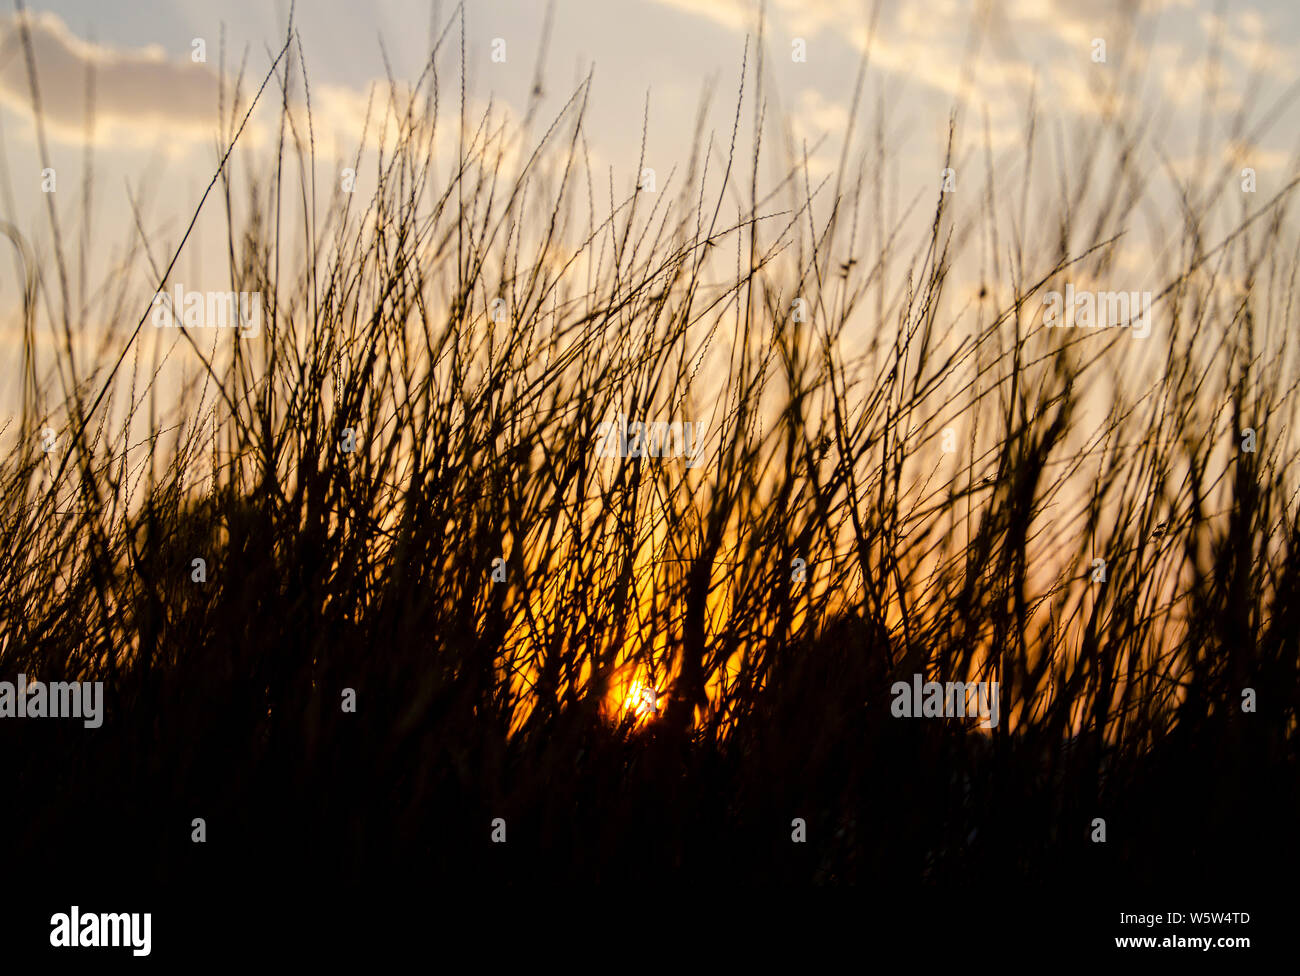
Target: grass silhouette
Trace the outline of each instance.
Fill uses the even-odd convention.
[[[1036,178],[1034,118],[1017,164],[962,164],[967,198],[934,190],[928,235],[909,244],[883,217],[886,145],[865,127],[859,158],[814,184],[803,145],[737,147],[743,114],[761,104],[762,44],[746,46],[731,138],[708,139],[653,192],[602,187],[583,132],[589,77],[552,121],[508,120],[438,80],[436,55],[464,42],[461,16],[452,15],[423,77],[375,106],[373,190],[315,200],[336,172],[316,156],[300,49],[292,33],[257,96],[282,103],[273,163],[261,179],[237,177],[238,135],[255,99],[241,82],[223,93],[223,155],[212,188],[229,221],[228,288],[267,298],[262,335],[205,346],[186,330],[153,330],[139,296],[123,296],[97,356],[79,355],[85,299],[71,300],[62,245],[26,272],[21,408],[0,459],[1,677],[105,681],[105,724],[4,722],[0,758],[12,800],[0,805],[0,837],[53,877],[123,878],[236,890],[254,876],[345,886],[406,876],[461,883],[890,884],[919,890],[1065,885],[1087,892],[1155,884],[1264,884],[1296,864],[1300,538],[1294,476],[1293,183],[1237,211],[1211,166],[1190,186],[1167,174],[1182,203],[1155,256],[1157,331],[1138,348],[1128,330],[1042,329],[1044,293],[1110,277],[1148,189],[1130,119],[1103,115],[1054,199],[1033,202],[1051,246],[1020,219],[1018,240],[997,239],[1002,214],[1025,214]],[[999,680],[1000,727],[891,717],[891,685],[919,673],[936,680]],[[618,417],[702,423],[704,460],[597,457],[598,425]],[[140,242],[153,291],[170,287],[178,254]],[[56,339],[53,370],[39,374],[36,333],[43,321]],[[631,681],[655,687],[655,715],[626,707]],[[759,165],[786,160],[787,177],[763,192]],[[162,383],[166,360],[187,364],[184,383]],[[978,294],[953,268],[980,263]],[[191,818],[206,818],[208,843],[190,843]],[[808,843],[791,844],[792,819],[806,820]],[[496,817],[508,823],[508,844],[489,841]],[[1107,843],[1090,842],[1095,817],[1107,819]],[[88,826],[112,844],[80,848]]]

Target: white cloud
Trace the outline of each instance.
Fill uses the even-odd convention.
[[[115,138],[129,138],[132,133],[148,133],[151,141],[158,138],[159,126],[183,138],[209,135],[215,129],[217,106],[217,74],[207,64],[184,60],[169,60],[158,45],[124,51],[80,40],[54,13],[27,14],[27,19],[41,107],[48,132],[55,138],[82,140],[86,122],[88,82],[92,87],[92,102],[96,125],[111,129]],[[0,21],[0,102],[29,119],[32,113],[31,91],[19,15]]]

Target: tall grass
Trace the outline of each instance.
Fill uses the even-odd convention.
[[[480,111],[434,67],[464,36],[453,16],[417,83],[379,93],[362,193],[341,194],[334,161],[318,158],[300,49],[291,35],[260,94],[242,79],[223,92],[221,165],[205,206],[226,208],[229,289],[267,296],[263,335],[211,344],[148,324],[148,299],[174,282],[175,255],[139,233],[120,295],[71,301],[62,280],[73,253],[24,259],[22,407],[0,459],[1,676],[106,680],[106,724],[3,723],[0,756],[13,801],[0,805],[0,830],[13,846],[59,861],[93,809],[96,833],[124,843],[80,858],[134,876],[232,878],[247,870],[354,878],[412,872],[431,878],[970,883],[1226,878],[1295,862],[1299,562],[1294,467],[1294,182],[1238,209],[1233,172],[1163,179],[1180,204],[1146,273],[1157,279],[1156,331],[1043,329],[1042,296],[1065,283],[1118,281],[1137,217],[1152,200],[1149,139],[1124,113],[1098,115],[1086,155],[1051,158],[1031,105],[1020,152],[961,161],[962,191],[911,202],[933,210],[919,239],[886,220],[891,155],[878,123],[847,134],[840,168],[819,182],[794,138],[738,140],[744,113],[764,110],[762,43],[745,49],[733,132],[705,136],[655,192],[619,188],[592,165],[584,121],[589,78],[551,121]],[[913,675],[1000,681],[1000,727],[891,718],[890,685]],[[703,423],[705,460],[597,457],[597,425],[618,416]],[[269,166],[237,142],[255,93],[280,116]],[[92,358],[77,355],[88,301],[113,324]],[[37,370],[42,326],[54,337],[51,370]],[[191,817],[207,818],[209,843],[190,844]],[[509,843],[489,843],[491,818],[506,818]],[[806,818],[809,843],[790,843],[792,818]],[[1108,843],[1090,843],[1093,817],[1108,820]],[[650,686],[658,712],[633,707]]]

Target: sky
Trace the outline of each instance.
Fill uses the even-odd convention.
[[[1195,0],[1160,0],[1142,6],[1137,37],[1119,29],[1115,13],[1128,5],[1038,0],[975,3],[958,0],[887,0],[879,5],[867,87],[870,102],[884,101],[906,152],[933,152],[946,135],[947,116],[970,71],[970,108],[989,112],[995,146],[1018,139],[1028,91],[1035,86],[1040,107],[1065,113],[1091,111],[1089,59],[1093,37],[1108,41],[1108,70],[1141,56],[1151,78],[1145,97],[1160,108],[1195,107],[1196,79],[1215,30],[1222,30],[1224,103],[1242,95],[1252,70],[1263,72],[1276,92],[1295,80],[1300,56],[1300,7],[1286,3],[1206,3]],[[83,135],[86,64],[95,64],[99,149],[127,167],[147,161],[160,145],[186,157],[168,179],[201,178],[210,163],[218,50],[224,37],[228,65],[247,54],[249,76],[261,76],[282,40],[289,4],[235,0],[214,4],[61,0],[32,6],[42,98],[56,136],[52,151],[74,146]],[[642,116],[649,96],[648,156],[662,165],[683,157],[701,92],[714,92],[712,123],[726,131],[748,34],[752,57],[758,6],[755,0],[556,0],[545,60],[542,114],[557,112],[589,69],[595,78],[590,107],[592,143],[613,161],[623,162],[639,148]],[[305,0],[293,13],[319,110],[336,109],[340,140],[355,139],[344,105],[364,105],[366,91],[390,69],[397,79],[414,79],[423,66],[435,20],[443,28],[455,18],[454,4],[390,0],[361,4]],[[861,0],[771,0],[766,5],[768,95],[801,137],[837,136],[846,129],[854,78],[867,38],[870,4]],[[465,8],[470,95],[525,109],[549,5],[542,0],[469,0]],[[31,126],[26,69],[7,16],[0,31],[0,89],[10,153],[20,154]],[[806,42],[806,62],[790,58],[796,38]],[[206,64],[192,62],[196,38],[206,45]],[[492,61],[492,43],[505,41],[505,60]],[[1281,125],[1271,148],[1289,152]],[[443,65],[454,67],[455,37]],[[972,24],[982,24],[972,49]]]
[[[1286,101],[1268,126],[1241,144],[1227,122],[1244,105],[1249,132],[1295,84],[1300,56],[1300,4],[1156,0],[1139,6],[1135,22],[1125,19],[1131,4],[1056,0],[884,0],[874,9],[860,0],[768,0],[764,8],[766,138],[783,131],[808,150],[814,179],[835,169],[852,118],[859,134],[878,120],[888,144],[895,205],[934,185],[943,167],[950,118],[958,111],[957,184],[987,138],[995,153],[1019,151],[1030,97],[1064,156],[1085,151],[1086,122],[1105,110],[1098,93],[1136,63],[1142,83],[1127,112],[1150,121],[1155,161],[1177,173],[1192,172],[1201,140],[1217,160],[1235,155],[1258,172],[1261,198],[1284,184],[1294,169],[1298,107]],[[147,231],[163,241],[177,241],[217,162],[217,78],[224,41],[226,72],[245,59],[246,85],[259,83],[283,40],[290,5],[262,0],[226,0],[222,3],[95,0],[55,0],[30,7],[35,59],[60,216],[74,224],[86,169],[87,67],[94,68],[93,199],[90,235],[107,245],[92,250],[90,278],[104,274],[133,227],[132,195],[141,203]],[[700,99],[709,100],[705,127],[724,145],[730,135],[743,59],[756,60],[759,4],[753,0],[556,0],[550,20],[545,0],[470,0],[465,6],[466,94],[474,107],[492,103],[519,118],[526,112],[544,36],[540,125],[555,117],[589,71],[593,74],[586,129],[594,159],[627,188],[635,182],[644,124],[646,162],[661,178],[687,161]],[[458,70],[459,22],[451,2],[304,0],[293,12],[309,79],[318,147],[349,158],[361,140],[368,95],[390,72],[398,80],[418,77],[436,33],[451,28],[439,62],[450,91]],[[0,18],[0,113],[5,217],[40,255],[48,253],[51,239],[27,71],[13,13]],[[223,225],[216,214],[203,221],[180,270],[199,276],[206,254],[221,253]],[[8,261],[0,261],[0,317],[12,342],[18,290]],[[243,143],[253,153],[274,137],[275,98],[253,117]],[[1208,80],[1219,117],[1206,136],[1196,124]],[[871,56],[856,117],[852,100],[859,64],[869,45]],[[751,123],[748,105],[737,138],[745,146]],[[1106,62],[1095,61],[1097,39],[1106,43]],[[1219,70],[1207,73],[1207,58],[1217,50]],[[777,175],[784,163],[775,151],[769,157]]]

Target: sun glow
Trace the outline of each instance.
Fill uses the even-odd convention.
[[[643,724],[654,720],[661,714],[666,697],[662,691],[656,688],[655,683],[643,669],[637,669],[626,683],[619,683],[616,687],[615,701],[621,702],[618,709],[618,719],[630,718],[636,724]]]

